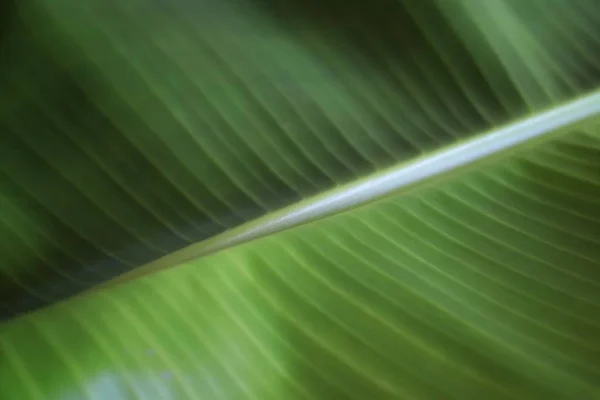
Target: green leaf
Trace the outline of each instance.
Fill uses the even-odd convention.
[[[495,161],[477,165],[437,182],[346,212],[243,244],[154,275],[62,303],[0,326],[4,362],[0,366],[2,399],[208,398],[289,399],[371,398],[418,399],[591,399],[600,396],[598,359],[600,346],[600,228],[600,125],[593,119],[557,137]]]
[[[259,4],[218,0],[157,2],[126,0],[59,1],[27,0],[17,4],[18,15],[0,44],[8,57],[2,73],[0,124],[3,135],[0,150],[1,194],[10,204],[0,227],[0,235],[7,238],[1,254],[0,302],[4,317],[32,309],[79,292],[181,248],[338,185],[431,152],[581,94],[597,85],[599,44],[595,38],[600,15],[593,2],[582,0],[573,5],[564,1],[410,1],[382,0],[370,9],[360,2],[266,1]]]
[[[19,17],[3,28],[0,46],[9,56],[0,76],[0,207],[0,318],[23,314],[0,324],[0,399],[463,399],[564,400],[600,398],[600,147],[599,92],[583,95],[598,86],[597,29],[600,13],[593,1],[533,0],[438,0],[370,3],[269,1],[253,5],[232,1],[66,1],[26,0],[17,6]],[[80,296],[52,304],[90,288]]]

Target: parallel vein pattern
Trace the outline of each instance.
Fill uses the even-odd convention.
[[[1,80],[0,214],[0,316],[4,318],[74,294],[184,246],[209,237],[265,213],[373,171],[450,144],[462,138],[570,98],[596,86],[600,77],[598,66],[600,13],[593,0],[581,0],[574,4],[563,0],[415,1],[380,0],[368,10],[362,2],[267,1],[251,5],[234,1],[63,1],[29,0],[18,3],[19,18],[8,25],[0,45],[7,56]]]
[[[567,135],[439,184],[223,251],[190,264],[33,313],[0,326],[4,362],[0,366],[0,396],[4,399],[374,399],[594,399],[600,396],[600,170],[600,127],[597,122]]]

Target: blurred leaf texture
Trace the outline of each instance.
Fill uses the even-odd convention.
[[[586,98],[591,110],[600,108],[600,5],[597,0],[377,0],[371,2],[318,0],[23,0],[0,5],[0,366],[0,400],[243,399],[600,400],[600,116],[583,114],[564,126],[545,125],[535,116],[556,114],[571,102]],[[322,199],[338,199],[356,184],[376,184],[378,176],[433,159],[466,143],[492,141],[518,121],[533,121],[542,133],[510,150],[500,149],[453,171],[442,171],[433,179],[415,179],[408,189],[339,207],[327,215],[305,212]],[[277,231],[263,228],[304,212],[309,218]],[[251,230],[265,233],[238,240]],[[197,254],[190,261],[176,254]]]

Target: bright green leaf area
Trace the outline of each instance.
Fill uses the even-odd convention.
[[[1,326],[0,397],[5,400],[42,399],[353,399],[600,399],[600,138],[596,123],[425,187],[230,249],[157,274],[32,313]]]

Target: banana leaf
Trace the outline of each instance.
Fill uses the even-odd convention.
[[[25,0],[16,4],[2,36],[3,59],[0,164],[0,199],[2,203],[0,267],[0,316],[4,319],[78,293],[184,247],[326,190],[444,147],[573,98],[598,86],[600,45],[596,35],[600,13],[592,0],[573,3],[562,1],[413,1],[379,0],[370,8],[358,2],[266,1],[255,4],[230,0],[175,1],[95,0]]]
[[[4,399],[412,399],[589,399],[600,397],[600,256],[600,122],[597,118],[569,127],[567,132],[496,159],[481,161],[372,203],[232,247],[164,271],[72,299],[0,325],[2,352],[0,397]]]
[[[328,1],[199,2],[28,0],[13,7],[18,17],[3,24],[0,46],[8,56],[3,64],[0,163],[0,310],[3,318],[18,316],[0,324],[0,399],[600,399],[600,250],[600,92],[584,95],[598,86],[599,10],[592,1],[432,0],[422,2],[381,0],[369,5]]]

